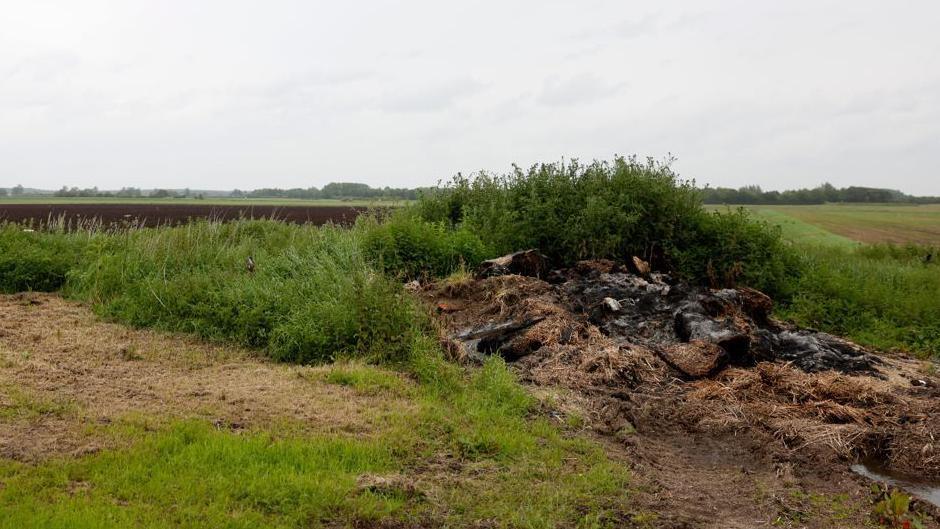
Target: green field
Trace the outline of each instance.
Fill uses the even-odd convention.
[[[743,206],[772,223],[780,225],[787,237],[802,241],[841,244],[848,240],[866,243],[877,243],[935,245],[940,244],[940,205],[854,204],[827,204],[823,205],[791,206]],[[713,206],[712,209],[723,209],[727,206]]]

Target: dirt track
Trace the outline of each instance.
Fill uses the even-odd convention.
[[[63,219],[67,226],[86,225],[91,222],[100,223],[105,226],[125,225],[136,226],[179,225],[194,219],[233,220],[242,218],[267,219],[273,218],[292,223],[308,223],[320,225],[330,222],[341,224],[351,223],[366,208],[347,206],[301,206],[154,204],[0,204],[0,220],[41,224]]]

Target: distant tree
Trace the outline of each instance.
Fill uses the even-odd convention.
[[[154,189],[149,195],[150,198],[161,198],[176,197],[175,193],[165,189]]]
[[[138,198],[142,196],[142,192],[139,188],[131,187],[122,187],[121,190],[117,191],[115,195],[119,197],[134,198]]]
[[[878,203],[940,203],[940,197],[913,197],[896,190],[860,187],[835,188],[829,182],[815,188],[780,191],[763,192],[758,186],[748,186],[737,189],[707,187],[701,190],[703,201],[709,204],[792,204],[796,205],[821,204],[829,202]]]
[[[4,197],[8,196],[8,190],[5,188],[0,188],[0,197]]]
[[[22,196],[24,193],[24,189],[22,185],[18,185],[14,187],[13,187],[11,191],[11,195],[14,196]]]

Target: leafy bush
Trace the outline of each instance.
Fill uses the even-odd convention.
[[[445,223],[424,221],[410,210],[399,210],[381,222],[374,217],[361,217],[356,225],[363,235],[364,249],[384,270],[394,276],[413,278],[421,276],[444,276],[463,266],[474,266],[487,257],[488,252],[480,238],[466,228],[450,229]]]
[[[80,258],[83,243],[81,236],[75,235],[68,237],[63,235],[51,237],[41,233],[24,230],[22,226],[10,223],[5,223],[0,226],[0,292],[11,293],[23,291],[55,291],[62,287],[66,280],[68,272]]]
[[[794,273],[792,254],[783,243],[779,233],[753,220],[743,211],[726,214],[708,214],[701,205],[700,193],[691,182],[680,180],[667,163],[618,157],[612,162],[596,162],[586,165],[576,162],[535,165],[526,172],[518,168],[508,175],[479,174],[472,179],[457,175],[448,186],[426,192],[416,206],[419,216],[430,222],[443,222],[478,235],[488,249],[497,254],[536,247],[558,264],[567,265],[586,258],[609,258],[623,260],[636,255],[651,261],[655,267],[671,269],[691,279],[718,284],[740,281],[776,294],[785,292],[789,274]]]
[[[710,213],[701,216],[695,234],[695,239],[669,248],[668,252],[676,268],[689,277],[704,278],[710,286],[715,287],[743,284],[765,291],[780,299],[787,299],[793,292],[794,280],[800,275],[801,263],[796,253],[782,241],[779,228],[771,226],[764,222],[755,220],[747,211],[742,208],[735,211]]]

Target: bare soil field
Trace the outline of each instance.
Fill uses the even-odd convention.
[[[275,219],[300,224],[307,223],[319,225],[328,223],[349,224],[366,208],[354,206],[300,206],[268,205],[164,204],[96,203],[18,204],[0,203],[0,221],[24,222],[39,225],[60,221],[69,227],[101,224],[106,227],[119,226],[137,226],[180,225],[195,219],[207,219],[225,221],[246,218],[263,219]]]

